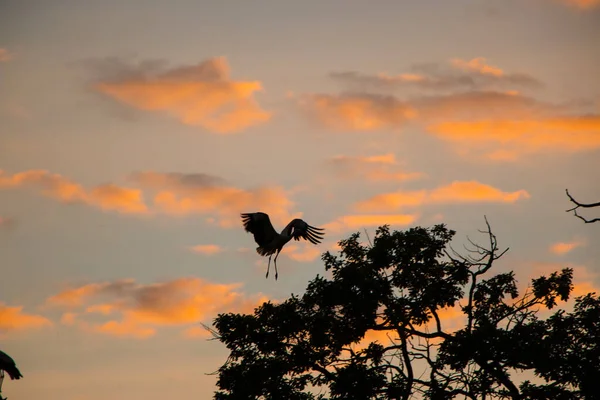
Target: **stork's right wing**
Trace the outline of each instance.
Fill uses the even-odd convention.
[[[253,234],[256,243],[261,247],[265,246],[278,236],[278,234],[272,225],[268,214],[260,212],[253,213],[245,213],[241,214],[242,219],[245,230]]]
[[[320,243],[323,238],[324,233],[324,229],[311,226],[301,219],[296,219],[292,221],[294,229],[292,233],[293,238],[297,241],[301,238],[310,242],[316,245]]]
[[[22,375],[19,370],[18,370],[14,361],[12,358],[2,351],[0,351],[0,369],[1,369],[7,372],[11,379],[11,380],[16,379],[21,379]]]

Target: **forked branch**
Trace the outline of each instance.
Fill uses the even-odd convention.
[[[600,202],[592,203],[582,203],[573,198],[568,191],[566,188],[566,193],[569,199],[576,206],[565,211],[569,212],[573,211],[574,215],[586,223],[592,223],[600,221],[600,218],[588,219],[578,214],[577,211],[578,208],[591,208],[600,207]]]

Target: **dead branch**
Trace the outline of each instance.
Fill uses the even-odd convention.
[[[582,208],[591,208],[600,207],[600,202],[592,203],[582,203],[574,199],[570,194],[566,188],[566,193],[569,199],[576,206],[565,211],[570,212],[572,211],[575,216],[580,219],[586,223],[592,223],[600,221],[600,218],[595,218],[589,220],[582,216],[577,213],[577,209],[581,207]]]

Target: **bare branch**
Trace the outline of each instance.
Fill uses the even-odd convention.
[[[600,207],[600,202],[592,203],[582,203],[574,199],[570,194],[566,188],[566,193],[569,199],[576,206],[565,211],[569,212],[573,211],[574,215],[586,223],[592,223],[600,221],[600,218],[596,218],[589,220],[578,214],[577,211],[578,208],[591,208]]]

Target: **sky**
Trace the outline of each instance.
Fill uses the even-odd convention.
[[[203,330],[221,312],[250,312],[265,300],[282,301],[292,293],[301,294],[311,278],[326,274],[319,256],[356,231],[373,233],[380,224],[399,229],[443,223],[457,232],[454,243],[459,251],[468,238],[484,241],[485,215],[507,254],[497,263],[496,272],[514,271],[523,289],[530,279],[566,267],[574,268],[576,294],[596,290],[600,284],[600,225],[584,223],[565,210],[571,207],[565,189],[582,202],[599,201],[600,135],[600,0],[312,1],[150,1],[0,0],[0,348],[15,359],[25,378],[18,381],[5,380],[2,394],[13,399],[88,400],[210,399],[216,387],[214,373],[228,357],[227,349]],[[322,245],[291,241],[278,259],[279,280],[265,279],[266,260],[257,254],[252,236],[242,229],[240,212],[267,211],[278,232],[295,216],[327,231]]]

